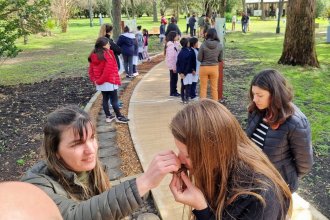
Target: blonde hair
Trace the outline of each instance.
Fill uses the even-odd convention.
[[[212,100],[206,99],[200,101],[189,105],[177,113],[170,125],[171,132],[176,139],[187,146],[188,154],[191,160],[193,168],[189,174],[190,178],[194,183],[203,193],[210,207],[214,212],[217,219],[221,219],[224,209],[236,199],[239,195],[250,195],[255,197],[265,206],[265,200],[258,192],[266,190],[270,188],[274,190],[275,197],[281,206],[282,212],[282,219],[285,219],[286,202],[290,201],[289,216],[291,213],[291,192],[279,173],[266,156],[262,152],[246,135],[233,115],[221,104]]]
[[[100,161],[97,159],[95,167],[89,172],[88,179],[88,186],[81,182],[77,183],[80,188],[72,187],[72,181],[67,179],[65,172],[68,170],[62,162],[62,161],[58,159],[56,155],[61,139],[61,135],[64,130],[69,127],[72,127],[75,134],[80,137],[80,141],[84,141],[84,132],[88,133],[88,126],[91,126],[93,134],[95,133],[95,128],[88,114],[77,106],[66,106],[53,112],[47,117],[47,121],[44,127],[44,138],[42,146],[42,154],[49,170],[55,178],[62,186],[67,193],[69,197],[77,201],[86,200],[105,191],[110,188],[110,184],[109,179],[101,165]]]
[[[100,28],[99,35],[98,37],[100,38],[101,37],[105,37],[106,35],[107,34],[111,32],[113,28],[113,26],[109,24],[105,23],[106,24],[102,24]]]

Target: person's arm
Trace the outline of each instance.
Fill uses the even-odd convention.
[[[204,57],[204,48],[203,43],[199,49],[198,56],[198,58],[197,56],[198,61],[202,62]]]
[[[311,140],[311,132],[309,123],[307,119],[305,118],[298,118],[299,122],[295,125],[295,127],[289,135],[289,144],[294,160],[294,161],[299,179],[300,178],[305,175],[311,170],[313,163],[313,152]],[[293,117],[297,117],[295,116],[290,116]]]
[[[110,40],[110,48],[114,53],[116,55],[120,55],[121,53],[121,48],[112,40]]]
[[[95,79],[93,70],[94,66],[94,65],[91,61],[89,64],[88,72],[90,81],[94,83],[95,83]]]

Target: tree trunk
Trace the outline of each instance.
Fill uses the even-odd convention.
[[[287,4],[287,20],[285,36],[281,58],[279,59],[278,63],[288,65],[300,65],[302,66],[307,65],[317,67],[319,67],[319,63],[317,59],[317,56],[315,48],[315,17],[314,19],[315,11],[315,0],[290,0]]]
[[[211,17],[212,9],[211,11],[211,6],[209,1],[206,1],[204,7],[205,14],[207,17]]]
[[[157,0],[153,0],[153,22],[158,22],[157,9]]]
[[[112,0],[112,8],[113,26],[113,37],[114,41],[117,41],[118,38],[121,33],[121,0]]]
[[[219,10],[221,18],[225,18],[226,6],[226,0],[221,0],[220,3],[220,10]]]
[[[246,3],[245,0],[242,0],[242,5],[244,14],[245,13],[247,13]]]
[[[136,16],[135,13],[136,15],[135,10],[134,1],[132,0],[130,0],[132,9],[132,17],[133,19],[137,17]]]
[[[264,0],[261,0],[261,20],[265,20],[265,15],[264,4]]]
[[[125,0],[124,5],[127,17],[128,20],[130,20],[130,15],[128,9],[126,0]]]

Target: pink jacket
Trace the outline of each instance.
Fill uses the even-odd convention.
[[[167,41],[166,54],[166,61],[167,67],[171,70],[172,70],[176,71],[176,66],[177,58],[178,54],[180,51],[179,43],[175,41],[176,42],[169,41],[168,43]]]

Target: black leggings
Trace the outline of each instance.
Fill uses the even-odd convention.
[[[121,115],[118,104],[118,99],[117,90],[113,90],[115,91],[102,91],[103,101],[102,106],[103,104],[103,109],[107,117],[111,116],[111,114],[109,108],[109,98],[111,102],[111,104],[117,117],[120,117]]]

